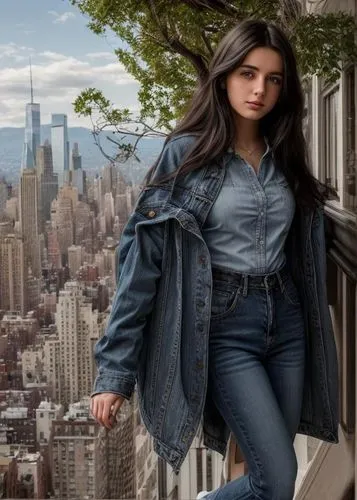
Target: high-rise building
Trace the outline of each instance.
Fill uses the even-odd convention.
[[[18,220],[18,198],[14,197],[12,197],[6,201],[6,207],[5,209],[6,213],[14,222]]]
[[[41,401],[40,405],[36,411],[36,432],[37,442],[40,444],[48,443],[50,439],[51,430],[52,426],[52,421],[57,419],[61,419],[64,415],[64,411],[63,406],[55,403],[51,401]]]
[[[114,201],[113,196],[111,192],[107,193],[105,193],[104,198],[104,206],[105,228],[105,233],[108,234],[112,234],[112,228],[114,217]]]
[[[111,192],[113,192],[113,196],[115,195],[118,179],[118,172],[116,166],[112,164],[108,164],[102,168],[102,178],[103,190],[103,194]]]
[[[77,170],[82,169],[82,157],[79,152],[79,147],[78,143],[74,143],[73,149],[72,151],[71,166],[73,171]]]
[[[24,246],[22,238],[18,235],[10,234],[0,238],[0,260],[1,264],[0,269],[0,308],[7,311],[15,311],[23,315],[25,314],[25,296],[24,292],[25,288],[24,267]]]
[[[71,162],[71,180],[72,186],[77,187],[79,196],[83,196],[84,192],[84,177],[82,167],[82,157],[79,152],[79,148],[78,143],[74,143],[74,146],[72,151]]]
[[[39,209],[38,205],[39,197],[39,190],[37,174],[35,169],[28,169],[22,171],[20,179],[20,229],[24,240],[25,262],[26,270],[30,267],[35,278],[40,278],[41,274],[40,246],[39,237]]]
[[[41,140],[40,133],[41,124],[40,115],[40,104],[34,103],[33,96],[32,73],[31,65],[30,64],[31,88],[31,102],[26,105],[26,111],[25,134],[22,161],[22,169],[33,168],[36,166],[36,154],[37,148],[40,144]]]
[[[93,239],[93,220],[92,222],[93,214],[91,213],[90,206],[86,203],[81,201],[76,204],[74,213],[75,229],[75,244],[84,246],[87,251],[92,251]]]
[[[71,278],[76,278],[76,274],[77,272],[80,268],[82,264],[82,246],[73,245],[68,248],[68,264]]]
[[[6,203],[8,199],[8,184],[5,179],[0,179],[0,210],[1,212],[5,210],[6,206]]]
[[[52,114],[51,133],[52,154],[53,162],[53,172],[58,175],[58,184],[60,188],[64,183],[68,183],[69,179],[69,143],[68,136],[67,115],[63,114]]]
[[[60,397],[61,372],[60,353],[60,341],[57,335],[50,335],[46,336],[44,345],[43,350],[43,362],[44,370],[52,398],[55,401],[59,401]]]
[[[70,281],[65,284],[59,295],[55,320],[60,341],[61,385],[60,403],[67,405],[91,393],[95,372],[95,364],[92,353],[94,345],[102,333],[106,316],[99,314],[97,310],[92,310],[92,300],[84,296],[82,286],[77,281]]]
[[[50,143],[47,138],[43,145],[37,146],[36,157],[36,161],[37,171],[39,176],[44,175],[47,177],[51,176],[53,173],[53,169],[52,148]]]
[[[74,225],[73,208],[78,204],[78,190],[71,186],[65,186],[60,189],[57,199],[52,202],[51,209],[51,216],[52,228],[57,231],[57,237],[61,254],[62,262],[67,261],[68,253],[68,247],[72,245],[74,241]]]
[[[25,288],[26,292],[25,299],[25,308],[26,312],[34,310],[40,304],[41,279],[33,275],[32,270],[31,272],[31,267],[29,267],[26,278],[25,283]],[[26,248],[25,253],[26,255]],[[26,274],[26,268],[25,271]]]
[[[53,420],[51,429],[50,448],[53,489],[55,498],[77,500],[75,499],[114,498],[107,495],[107,488],[102,492],[104,480],[107,487],[107,479],[103,477],[103,470],[99,470],[99,464],[107,462],[107,457],[99,456],[97,451],[99,427],[89,413],[88,402],[82,401],[70,406],[69,412],[61,419]]]
[[[58,232],[54,229],[48,231],[47,235],[48,245],[48,262],[49,266],[56,269],[60,269],[62,265],[61,253],[58,238]]]
[[[42,225],[45,221],[50,220],[51,208],[51,204],[58,192],[58,176],[53,173],[52,147],[47,139],[45,143],[37,148],[36,164],[38,177],[40,182],[40,197],[41,215]]]

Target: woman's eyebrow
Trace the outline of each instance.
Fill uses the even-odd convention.
[[[244,68],[246,68],[253,69],[257,71],[259,71],[259,68],[255,66],[247,64],[244,64],[239,67]],[[283,76],[283,73],[280,71],[274,71],[269,73],[269,74],[274,75],[278,75]]]

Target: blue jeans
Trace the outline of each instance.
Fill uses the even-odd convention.
[[[218,409],[236,439],[248,465],[248,474],[225,485],[206,496],[207,500],[292,500],[297,472],[297,463],[293,442],[300,421],[304,376],[305,342],[303,319],[297,290],[285,266],[281,271],[263,276],[245,276],[225,268],[213,269],[212,313],[209,354],[209,390]]]

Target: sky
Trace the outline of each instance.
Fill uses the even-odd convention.
[[[136,115],[139,105],[137,99],[138,85],[117,60],[114,54],[115,49],[124,45],[113,33],[102,36],[94,35],[87,26],[88,19],[66,0],[1,0],[0,33],[0,127],[24,126],[26,103],[30,101],[30,79],[29,60],[31,56],[34,91],[34,101],[41,104],[41,123],[48,124],[51,120],[51,113],[64,113],[68,115],[68,126],[81,126],[92,128],[89,118],[75,116],[72,103],[84,88],[93,87],[102,90],[105,96],[118,107],[127,107]]]

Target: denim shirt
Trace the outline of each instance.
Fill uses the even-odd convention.
[[[252,166],[238,155],[232,155],[225,168],[225,176],[222,187],[202,229],[202,233],[211,255],[211,262],[213,267],[224,267],[228,264],[230,268],[242,273],[259,274],[271,273],[281,268],[285,262],[285,255],[284,250],[286,238],[295,212],[295,203],[293,194],[282,172],[278,170],[275,166],[269,144],[261,160],[257,175]]]
[[[220,191],[229,154],[221,160],[208,164],[184,177],[144,189],[122,234],[118,252],[118,284],[105,334],[96,343],[94,352],[98,370],[92,393],[105,392],[119,393],[130,399],[136,384],[141,415],[148,431],[153,438],[154,450],[178,472],[201,423],[205,445],[225,455],[230,431],[213,403],[208,385],[208,351],[212,287],[212,276],[210,255],[202,234],[202,227]],[[298,290],[304,316],[306,343],[306,373],[301,417],[298,432],[331,442],[338,442],[339,401],[337,355],[327,297],[326,280],[326,256],[323,209],[308,210],[298,207],[285,246],[287,263]],[[158,176],[174,173],[195,138],[189,135],[184,135],[170,140],[164,147],[157,169]]]

